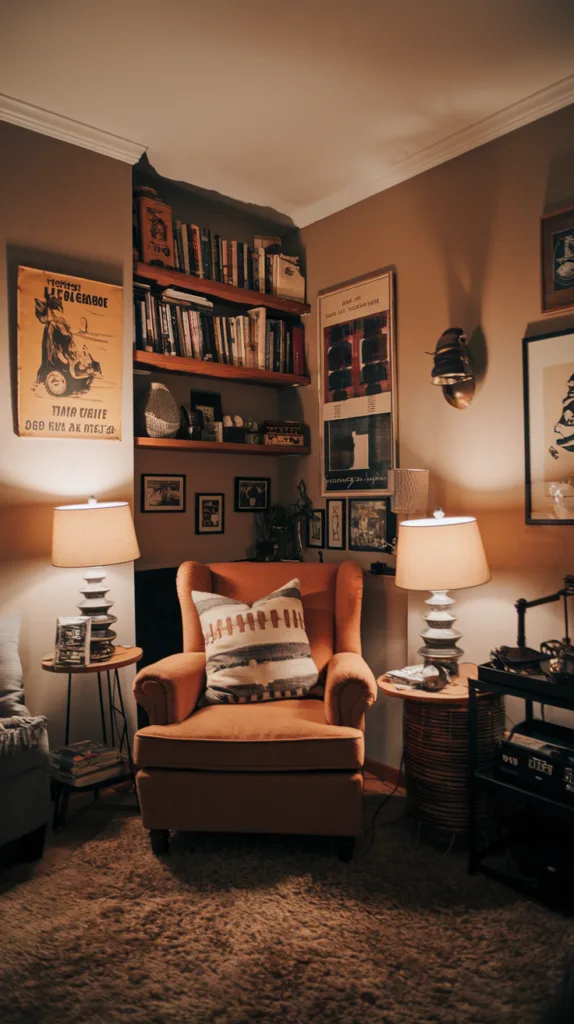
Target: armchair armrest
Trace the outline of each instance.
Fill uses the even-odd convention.
[[[327,668],[324,700],[326,721],[330,724],[347,726],[364,729],[364,713],[375,702],[377,695],[377,686],[373,673],[361,656],[355,653],[337,653],[329,661]]]
[[[194,652],[172,655],[142,669],[134,679],[133,690],[136,701],[146,710],[151,724],[169,724],[183,721],[192,713],[203,688],[205,677],[205,653]]]

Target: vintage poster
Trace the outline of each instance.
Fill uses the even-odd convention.
[[[122,310],[122,287],[20,266],[18,270],[18,432],[20,436],[120,440],[121,436]]]
[[[321,353],[320,408],[322,434],[323,496],[354,494],[373,496],[389,494],[391,490],[389,473],[395,466],[396,431],[396,365],[394,327],[394,284],[392,271],[381,271],[367,277],[327,290],[319,295],[319,333]]]
[[[527,523],[574,523],[574,331],[533,338],[524,340],[526,456],[526,479]]]

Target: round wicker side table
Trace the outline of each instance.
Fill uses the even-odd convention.
[[[403,732],[404,744],[404,759],[408,814],[421,824],[444,833],[464,835],[468,833],[468,677],[477,678],[476,665],[462,664],[458,678],[441,691],[431,692],[418,689],[401,689],[384,675],[378,679],[378,685],[385,695],[404,700]],[[478,767],[483,768],[493,767],[497,742],[503,737],[504,723],[503,698],[484,692],[477,701]],[[494,802],[483,792],[477,807],[477,821],[479,828],[486,828],[493,820]]]

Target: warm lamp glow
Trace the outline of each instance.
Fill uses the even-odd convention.
[[[140,554],[130,509],[128,502],[113,502],[99,503],[92,501],[85,504],[61,506],[54,509],[52,544],[52,564],[61,567],[85,567],[109,565],[131,561],[138,558]]]
[[[477,586],[489,582],[490,574],[477,522],[473,517],[446,517],[405,521],[399,525],[397,553],[396,585],[402,589],[418,590],[443,591]]]

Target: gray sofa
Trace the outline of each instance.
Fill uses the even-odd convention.
[[[50,798],[48,764],[49,760],[48,736],[44,717],[31,716],[24,703],[23,673],[18,648],[20,615],[13,615],[0,620],[0,851],[18,842],[19,852],[22,857],[30,860],[39,858],[42,854],[47,823],[50,816]]]

